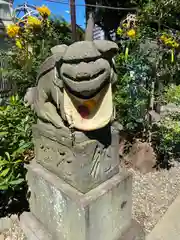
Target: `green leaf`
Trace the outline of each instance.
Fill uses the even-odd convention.
[[[18,160],[17,160],[13,163],[16,164],[24,162],[20,159]]]
[[[7,152],[5,152],[5,154],[7,157],[7,158],[9,162],[11,158],[9,153]]]
[[[5,160],[1,160],[0,158],[0,167],[5,166],[3,165],[9,164],[9,161]]]
[[[9,184],[14,186],[15,185],[21,184],[21,183],[25,181],[23,178],[18,178],[20,179],[14,180],[9,182]]]
[[[8,134],[8,132],[0,132],[0,137],[4,136]]]
[[[8,185],[0,185],[0,190],[4,191],[2,190],[8,190],[9,186],[8,188]]]
[[[3,170],[0,174],[1,177],[6,177],[10,170],[10,168],[7,168]]]
[[[1,181],[0,185],[7,184],[8,184],[8,183],[12,177],[14,173],[12,170],[8,176],[6,176],[6,177],[3,182],[3,180],[2,179],[1,177]]]
[[[12,157],[15,157],[20,155],[27,149],[31,146],[31,143],[23,143],[23,145],[21,145],[18,149],[13,152]]]

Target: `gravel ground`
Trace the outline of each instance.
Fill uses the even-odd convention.
[[[134,178],[133,181],[133,218],[141,224],[145,229],[148,234],[157,223],[166,211],[176,197],[180,192],[180,163],[176,162],[174,167],[169,170],[160,170],[160,172],[152,172],[144,175],[132,169],[129,170],[133,173]],[[7,232],[3,240],[24,240],[25,238],[22,232],[16,222],[11,230]],[[2,235],[0,235],[0,240],[1,240]]]
[[[15,222],[14,221],[13,226],[10,230],[9,228],[9,231],[1,235],[0,236],[0,240],[26,240],[26,239],[23,232],[19,226],[18,222]]]
[[[148,234],[154,227],[167,210],[168,208],[175,199],[180,192],[180,162],[175,162],[173,167],[169,170],[160,170],[160,172],[152,172],[144,175],[131,169],[133,173],[134,177],[133,186],[133,218],[139,222],[145,229]]]

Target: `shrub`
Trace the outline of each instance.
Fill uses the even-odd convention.
[[[154,78],[153,68],[152,64],[148,58],[149,56],[142,50],[140,44],[143,40],[138,33],[137,38],[129,39],[128,38],[128,42],[121,37],[120,44],[121,42],[120,49],[121,53],[117,56],[116,60],[116,64],[118,75],[117,91],[114,98],[117,111],[117,118],[123,126],[125,131],[126,131],[130,134],[134,135],[137,133],[141,135],[148,129],[148,120],[147,115],[149,110],[149,106],[151,89],[151,85]]]
[[[173,103],[177,105],[180,105],[180,85],[177,85],[173,84],[165,88],[165,92],[163,96],[165,102],[168,103]]]
[[[143,3],[136,15],[127,15],[127,18],[122,20],[117,30],[118,42],[120,48],[120,52],[116,59],[118,75],[118,81],[117,90],[115,96],[115,101],[117,112],[117,118],[122,124],[128,140],[131,140],[137,137],[152,143],[159,157],[165,162],[174,157],[178,157],[180,145],[179,130],[179,118],[170,115],[169,118],[161,120],[158,125],[155,122],[160,120],[159,110],[162,103],[174,103],[178,105],[180,102],[179,98],[180,90],[179,84],[180,62],[180,28],[171,29],[171,27],[167,27],[170,23],[173,16],[168,15],[170,10],[176,6],[177,12],[180,10],[177,7],[177,1],[170,1],[166,4],[170,7],[161,9],[165,0],[156,3],[152,0]],[[177,27],[174,21],[173,26]]]
[[[170,164],[173,159],[179,159],[180,157],[180,116],[175,113],[165,117],[156,125],[156,129],[154,129],[153,136],[153,144],[158,156],[158,164],[161,166],[166,167]]]
[[[23,167],[24,159],[24,155],[27,151],[33,147],[32,138],[31,126],[34,121],[34,117],[30,109],[24,106],[23,102],[19,98],[18,96],[12,96],[9,101],[8,105],[0,107],[0,190],[14,189],[20,184],[24,182],[24,178],[25,170]]]

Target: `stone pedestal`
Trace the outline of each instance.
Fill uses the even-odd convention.
[[[101,129],[89,132],[74,131],[72,132],[65,126],[59,129],[55,128],[52,124],[49,124],[38,121],[38,124],[33,126],[33,131],[35,150],[35,154],[36,162],[69,184],[83,193],[86,193],[112,177],[119,172],[119,131],[115,128],[109,125]]]
[[[90,191],[86,193],[82,193],[61,179],[38,164],[34,162],[28,166],[28,171],[27,178],[31,193],[30,200],[30,208],[31,212],[22,217],[22,227],[29,237],[28,239],[32,239],[73,240],[120,240],[124,233],[131,226],[132,186],[132,178],[130,174],[126,173],[121,173],[117,174]],[[39,226],[37,230],[33,230],[34,226]],[[30,236],[29,232],[30,227],[32,230]],[[44,239],[42,236],[44,232]]]

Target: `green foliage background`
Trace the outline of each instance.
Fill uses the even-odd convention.
[[[25,107],[23,101],[17,96],[12,96],[9,101],[8,105],[0,107],[0,190],[9,190],[9,188],[14,189],[18,186],[19,189],[20,184],[24,183],[24,177],[25,171],[23,167],[24,159],[24,153],[33,148],[32,137],[31,127],[34,120],[34,116],[30,109]]]
[[[136,16],[136,24],[124,28],[120,22],[120,30],[117,31],[118,43],[120,47],[120,52],[116,59],[119,78],[115,97],[115,101],[117,108],[117,118],[122,124],[126,133],[132,138],[140,138],[144,141],[148,141],[154,148],[157,154],[157,157],[160,162],[167,162],[173,158],[177,158],[179,149],[180,137],[178,131],[180,124],[180,120],[172,114],[165,118],[161,117],[161,120],[153,121],[149,111],[153,110],[159,114],[160,106],[170,103],[174,103],[179,105],[180,94],[179,90],[180,68],[180,32],[179,23],[180,9],[178,1],[162,0],[158,1],[154,0],[148,1],[134,1],[133,4],[140,4]],[[133,38],[128,36],[129,29],[134,29],[136,34]],[[165,43],[163,40],[165,35],[168,39]],[[176,42],[178,47],[174,47]]]

